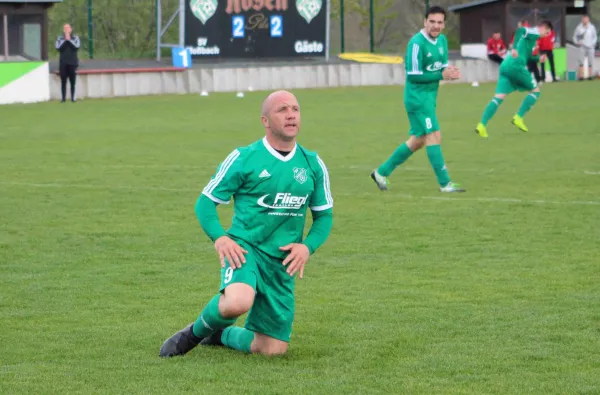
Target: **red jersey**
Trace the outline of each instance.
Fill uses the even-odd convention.
[[[553,50],[555,39],[555,32],[551,31],[548,35],[544,37],[540,37],[538,40],[538,45],[540,50]]]
[[[489,55],[493,54],[502,55],[506,52],[506,46],[503,40],[501,39],[495,40],[497,39],[491,38],[487,41],[487,50]]]

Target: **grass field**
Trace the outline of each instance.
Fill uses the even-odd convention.
[[[183,358],[158,359],[161,342],[194,319],[219,286],[219,265],[212,245],[199,227],[193,208],[199,194],[220,161],[235,147],[248,144],[263,136],[258,114],[264,93],[254,91],[241,100],[230,94],[149,97],[0,107],[0,394],[100,393],[105,394],[196,393],[285,394],[459,394],[600,394],[600,115],[597,98],[599,82],[545,84],[539,104],[525,117],[531,133],[520,133],[508,122],[524,95],[509,96],[489,127],[490,139],[483,140],[472,132],[495,87],[442,86],[438,112],[444,135],[443,148],[452,178],[467,188],[467,194],[441,196],[424,152],[418,153],[392,175],[392,190],[381,194],[368,175],[406,136],[407,120],[402,108],[402,87],[296,91],[302,107],[303,127],[299,142],[318,152],[328,166],[335,203],[333,232],[326,245],[313,256],[297,289],[297,313],[289,354],[278,358],[244,355],[224,349],[198,348]],[[221,222],[230,223],[231,207],[221,207]]]

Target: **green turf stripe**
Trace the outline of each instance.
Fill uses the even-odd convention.
[[[40,62],[7,62],[5,63],[0,63],[0,87],[4,86],[37,68],[44,63]]]

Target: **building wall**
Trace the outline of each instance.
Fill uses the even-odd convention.
[[[505,13],[506,5],[502,2],[487,5],[464,10],[460,12],[460,39],[462,44],[477,43],[483,43],[487,41],[493,30],[499,30],[504,32],[503,37],[506,41],[510,39],[506,36],[505,27]]]
[[[459,11],[460,23],[460,39],[462,44],[485,43],[493,30],[497,30],[499,25],[504,40],[509,44],[516,29],[518,20],[527,19],[533,24],[542,19],[548,19],[553,23],[558,37],[558,46],[564,46],[572,35],[572,27],[565,24],[565,15],[575,14],[579,16],[586,12],[590,0],[586,0],[586,7],[574,8],[572,0],[567,1],[555,0],[547,0],[531,1],[517,0],[509,1],[505,0],[500,2],[470,8]]]
[[[7,14],[8,22],[9,55],[14,56],[25,56],[31,60],[47,60],[47,55],[48,51],[47,44],[48,40],[47,17],[47,11],[50,7],[49,4],[39,3],[41,4],[31,3],[20,4],[15,5],[10,3],[0,3],[0,19],[2,19],[2,14]],[[1,50],[0,55],[4,55],[4,51],[3,44],[0,44]],[[0,21],[0,28],[2,28],[2,22]],[[34,37],[33,43],[30,37]]]

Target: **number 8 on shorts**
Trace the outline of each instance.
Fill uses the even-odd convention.
[[[410,130],[409,134],[418,137],[440,130],[436,114],[428,111],[426,112],[409,112],[408,115],[410,126]]]

